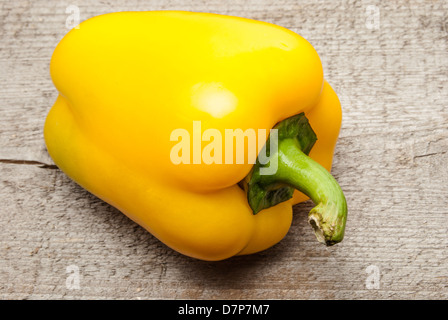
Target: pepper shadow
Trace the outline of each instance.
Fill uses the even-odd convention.
[[[210,290],[233,290],[258,289],[263,282],[268,278],[273,281],[284,279],[280,276],[271,273],[274,270],[281,270],[288,261],[296,259],[295,255],[297,251],[301,251],[304,244],[300,240],[300,236],[305,229],[311,228],[307,221],[307,214],[313,207],[312,201],[308,201],[294,206],[294,214],[292,224],[290,229],[286,236],[277,244],[261,252],[249,255],[237,256],[231,257],[225,260],[217,261],[204,261],[185,256],[174,251],[171,254],[173,261],[172,267],[176,269],[176,273],[180,273],[184,279],[188,282],[191,288],[198,288]]]

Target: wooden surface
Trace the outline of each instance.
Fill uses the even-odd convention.
[[[448,299],[448,287],[448,1],[301,1],[297,0],[207,1],[158,0],[150,1],[15,1],[0,0],[0,299],[37,299],[60,298],[91,299],[152,299],[157,298],[220,299]],[[323,62],[326,79],[333,85],[343,105],[344,118],[335,156],[333,172],[346,194],[349,210],[346,237],[342,244],[329,248],[319,245],[306,221],[306,214],[313,205],[309,202],[296,206],[293,224],[286,238],[276,246],[264,252],[216,263],[199,261],[181,255],[171,250],[115,209],[81,189],[54,166],[46,151],[42,134],[44,119],[57,95],[49,76],[49,60],[56,45],[66,32],[67,7],[73,3],[79,7],[82,20],[106,12],[132,10],[174,9],[223,13],[268,21],[287,27],[307,38],[318,51]],[[66,286],[67,266],[79,267],[80,289],[73,290]],[[378,30],[369,24],[369,4],[379,9],[380,21]],[[373,269],[379,271],[378,286],[372,286]]]

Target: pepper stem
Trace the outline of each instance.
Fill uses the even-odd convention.
[[[296,142],[292,138],[279,142],[279,148],[278,152],[279,160],[278,165],[277,178],[284,183],[306,194],[317,205],[310,211],[308,220],[315,232],[317,239],[321,242],[329,246],[340,242],[343,238],[344,234],[347,210],[346,199],[339,185],[331,174],[322,166],[301,151]]]
[[[318,163],[307,156],[317,139],[305,115],[301,113],[279,123],[274,129],[278,129],[278,138],[274,149],[271,145],[271,136],[265,146],[266,156],[270,158],[275,157],[277,164],[277,169],[275,173],[267,175],[262,174],[261,169],[271,166],[271,161],[263,164],[258,160],[249,174],[242,183],[247,193],[249,204],[255,214],[264,209],[268,208],[291,198],[295,188],[306,195],[317,205],[310,211],[308,220],[315,232],[317,239],[328,246],[334,245],[342,240],[344,235],[347,211],[346,199],[338,183],[328,171]]]

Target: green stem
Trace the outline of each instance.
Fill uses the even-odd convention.
[[[294,139],[286,139],[279,143],[277,179],[307,195],[317,205],[310,211],[308,221],[314,229],[316,236],[319,241],[328,245],[332,245],[340,242],[343,238],[344,234],[347,210],[346,199],[339,185],[332,175],[322,166],[301,151]]]
[[[265,146],[267,157],[272,160],[275,156],[277,168],[272,174],[263,174],[261,169],[269,167],[275,163],[271,160],[263,165],[258,159],[252,170],[242,183],[247,195],[249,204],[255,214],[264,209],[268,208],[291,198],[296,189],[307,195],[316,205],[309,213],[309,222],[314,229],[317,239],[328,246],[336,244],[343,239],[347,212],[347,206],[345,197],[339,185],[330,173],[323,167],[312,159],[308,155],[317,138],[303,113],[282,121],[276,126],[278,139],[274,143],[274,148],[271,144],[271,136]]]

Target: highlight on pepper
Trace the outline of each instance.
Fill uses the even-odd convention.
[[[335,92],[324,79],[321,61],[315,49],[301,36],[283,27],[260,21],[216,14],[175,11],[150,11],[146,12],[117,12],[94,17],[81,23],[79,28],[71,30],[58,44],[51,59],[50,74],[59,94],[47,117],[44,128],[44,137],[48,151],[57,166],[83,188],[115,207],[171,248],[185,255],[199,259],[213,261],[255,253],[271,247],[283,239],[291,226],[294,204],[310,199],[316,204],[307,217],[318,240],[326,245],[334,245],[343,239],[347,213],[347,204],[342,190],[330,173],[334,150],[340,130],[342,115],[340,102]]]

